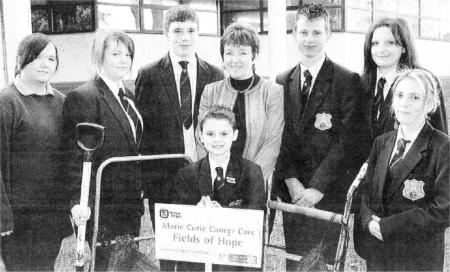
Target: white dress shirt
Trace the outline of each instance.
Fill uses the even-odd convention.
[[[301,63],[300,62],[301,74],[301,85],[302,87],[306,79],[304,75],[304,71],[308,70],[312,76],[311,87],[310,86],[308,97],[313,88],[315,81],[319,72],[322,67],[325,60],[325,55],[314,64],[310,67],[308,68]]]

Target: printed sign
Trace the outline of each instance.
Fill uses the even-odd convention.
[[[188,205],[156,204],[155,210],[156,218],[155,227],[155,258],[161,259],[240,266],[251,267],[261,267],[263,232],[263,221],[264,215],[263,211],[239,209],[198,207]]]

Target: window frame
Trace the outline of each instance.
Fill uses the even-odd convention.
[[[92,29],[86,30],[81,30],[59,31],[54,30],[53,15],[53,10],[56,6],[54,1],[50,0],[45,5],[31,5],[31,11],[38,10],[47,10],[47,18],[49,31],[41,32],[49,35],[94,32],[99,28],[98,11],[99,5],[106,6],[129,7],[137,7],[139,19],[138,30],[123,30],[127,33],[140,34],[164,34],[164,30],[145,29],[144,9],[156,9],[165,11],[174,6],[170,5],[166,5],[144,4],[144,0],[138,0],[137,4],[127,3],[112,3],[105,0],[91,0],[87,1],[77,0],[72,0],[63,2],[63,5],[74,5],[78,4],[89,5],[91,6],[91,23]],[[198,9],[194,9],[198,12],[215,14],[217,23],[216,26],[216,33],[199,33],[200,36],[209,36],[216,37],[220,36],[220,20],[221,18],[220,13],[219,0],[213,0],[216,10]],[[179,4],[186,4],[188,0],[174,0]]]
[[[450,39],[446,39],[443,37],[436,37],[424,36],[422,32],[422,28],[423,22],[422,20],[431,20],[439,22],[439,25],[444,22],[449,23],[450,25],[450,20],[443,20],[442,18],[438,17],[423,16],[421,6],[424,1],[431,1],[429,0],[418,0],[418,15],[413,15],[399,12],[399,8],[397,7],[396,11],[392,13],[399,17],[404,18],[412,18],[417,19],[417,33],[412,29],[417,39],[438,41],[445,42],[450,42]],[[376,12],[384,11],[386,10],[375,9],[374,0],[371,0],[371,5],[370,9],[359,8],[355,7],[347,6],[347,0],[342,0],[345,4],[344,9],[347,13],[348,9],[370,11],[371,15],[371,19],[370,22],[373,23],[376,16],[375,17]],[[345,32],[352,33],[366,33],[366,31],[349,30],[346,24]],[[413,28],[413,26],[409,23],[410,27]],[[438,2],[442,2],[441,0],[437,0]],[[397,3],[398,0],[393,0]],[[346,21],[346,17],[343,19]],[[441,31],[441,28],[438,30]]]

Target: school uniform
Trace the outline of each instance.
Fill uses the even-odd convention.
[[[195,54],[190,60],[187,69],[189,73],[192,98],[192,124],[189,129],[184,128],[181,113],[180,101],[181,99],[179,82],[180,78],[181,67],[178,63],[179,59],[175,54],[169,52],[166,56],[141,68],[136,78],[136,105],[143,117],[144,127],[143,137],[139,150],[142,155],[179,154],[187,154],[193,161],[197,160],[194,132],[197,122],[200,101],[205,85],[224,79],[224,74],[221,69],[204,61]],[[142,162],[145,176],[144,183],[144,197],[148,198],[152,222],[154,222],[154,203],[170,203],[172,195],[174,174],[184,166],[183,162],[176,162],[171,159],[169,163],[160,161]]]
[[[212,200],[216,199],[223,208],[238,208],[264,210],[267,200],[264,188],[264,183],[263,174],[260,166],[248,160],[230,154],[229,163],[226,163],[225,181],[219,192],[219,196],[214,199],[214,193],[213,184],[215,177],[214,169],[216,165],[211,166],[215,162],[211,162],[208,154],[206,157],[179,170],[175,182],[173,203],[178,204],[197,205],[204,196],[209,196]],[[184,262],[178,262],[177,271],[205,271],[204,264]],[[240,267],[217,265],[213,265],[213,271],[244,271],[253,270],[246,267]]]
[[[370,141],[365,143],[365,153],[367,158],[372,146],[376,138],[384,133],[394,130],[398,128],[398,124],[395,119],[394,113],[392,109],[393,94],[394,90],[392,89],[397,71],[393,70],[384,77],[379,73],[373,76],[372,84],[363,92],[364,100],[360,105],[364,114],[364,123],[370,125],[361,128],[369,130],[366,133],[370,135]],[[440,105],[430,118],[430,124],[436,129],[448,134],[448,128],[446,114],[445,104],[440,84],[437,78],[434,76],[437,83],[437,87],[439,94]],[[374,101],[377,91],[377,85],[381,77],[385,78],[386,82],[383,89],[383,97],[384,101],[378,111],[373,111]],[[379,116],[374,116],[375,113]]]
[[[443,270],[445,243],[444,238],[446,229],[449,225],[450,194],[449,181],[449,165],[450,138],[442,132],[435,129],[426,121],[415,140],[408,146],[402,160],[397,163],[395,167],[389,166],[393,151],[399,138],[397,130],[384,134],[376,139],[369,158],[367,172],[362,184],[362,198],[360,211],[355,220],[355,247],[359,255],[366,259],[369,270],[392,271],[420,271]],[[368,224],[372,219],[372,214],[380,217],[380,228],[383,240],[379,240],[370,234]]]
[[[277,76],[276,82],[284,86],[284,98],[285,126],[283,134],[280,153],[277,164],[274,179],[273,194],[281,198],[282,202],[293,203],[284,179],[297,178],[307,188],[314,188],[325,195],[315,206],[317,208],[342,213],[345,202],[345,196],[351,182],[347,176],[355,162],[352,158],[355,153],[355,139],[353,132],[358,125],[355,112],[360,88],[360,76],[333,62],[326,56],[316,75],[313,75],[313,84],[307,101],[304,105],[301,96],[302,84],[304,71],[300,64]],[[294,254],[304,255],[322,240],[326,226],[326,222],[296,214],[283,213],[283,223],[287,252]],[[330,232],[326,240],[332,242],[326,254],[329,261],[333,260],[339,232],[339,227],[330,226]],[[294,265],[293,261],[287,260],[289,270]]]
[[[71,205],[79,204],[83,161],[83,151],[77,143],[76,125],[83,122],[94,123],[105,127],[105,138],[102,146],[94,152],[94,160],[92,166],[92,178],[90,184],[90,201],[92,205],[95,194],[95,176],[100,164],[112,157],[139,156],[138,150],[141,139],[141,133],[136,134],[136,126],[142,126],[142,120],[131,122],[118,97],[111,89],[112,85],[97,74],[95,77],[73,91],[69,92],[63,106],[63,141],[67,157],[67,182],[71,189]],[[99,226],[106,238],[113,238],[118,235],[132,234],[139,237],[141,215],[145,212],[141,195],[141,169],[140,162],[126,162],[109,165],[105,168],[102,175],[101,201]],[[88,222],[88,228],[93,226],[93,216]],[[124,90],[131,97],[126,99],[132,100],[130,90]],[[130,105],[134,104],[130,100]]]

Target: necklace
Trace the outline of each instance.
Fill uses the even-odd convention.
[[[228,78],[228,82],[231,87],[236,91],[239,93],[243,93],[249,90],[252,86],[253,85],[255,76],[253,74],[251,82],[248,87],[244,90],[243,91],[239,91],[233,88],[232,84],[231,83],[231,77]]]

